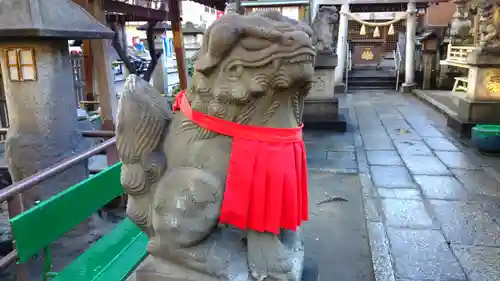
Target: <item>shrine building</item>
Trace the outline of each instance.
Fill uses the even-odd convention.
[[[425,13],[429,3],[446,2],[446,0],[431,1],[427,0],[413,0],[409,1],[395,0],[312,0],[310,7],[312,19],[321,6],[335,6],[340,12],[338,25],[334,27],[334,41],[336,45],[338,60],[338,64],[335,71],[335,85],[347,84],[347,76],[349,71],[354,68],[372,68],[380,73],[386,71],[387,75],[405,75],[401,90],[408,91],[415,86],[415,44],[406,44],[406,42],[416,42],[416,32],[418,26],[423,26],[425,22]]]

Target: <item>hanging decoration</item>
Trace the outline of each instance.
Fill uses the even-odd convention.
[[[371,27],[375,27],[375,29],[373,35],[374,38],[380,37],[380,32],[379,27],[388,26],[389,26],[388,33],[388,35],[394,35],[395,32],[393,24],[403,20],[407,18],[409,14],[409,12],[405,12],[403,15],[396,18],[392,20],[385,22],[370,22],[360,19],[356,14],[348,12],[342,11],[339,12],[348,16],[355,21],[361,24],[362,26],[360,30],[360,35],[366,35],[366,26]]]
[[[360,35],[366,35],[366,30],[365,25],[362,25],[361,29],[360,30]]]
[[[341,11],[340,13],[344,14],[348,16],[355,21],[363,25],[369,26],[370,27],[374,27],[389,26],[402,20],[406,19],[408,16],[408,12],[406,12],[401,16],[389,21],[385,22],[371,22],[365,21],[361,19],[355,14],[348,12]]]
[[[394,35],[395,33],[394,29],[394,25],[392,24],[391,24],[388,31],[388,35]]]

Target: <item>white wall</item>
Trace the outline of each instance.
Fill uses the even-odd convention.
[[[193,23],[196,26],[204,23],[207,27],[213,23],[216,19],[216,10],[194,2],[192,1],[182,1],[181,12],[181,16],[183,20],[183,24],[189,21]],[[133,37],[138,37],[142,39],[146,39],[146,32],[137,30],[136,28],[141,25],[145,24],[147,22],[128,22],[126,28],[126,34],[128,43],[130,46]],[[167,31],[167,37],[171,38],[172,36],[171,31]]]
[[[211,25],[216,19],[216,10],[192,1],[182,1],[182,11],[181,16],[182,14],[183,24],[189,21],[193,23],[194,25],[198,25],[203,23],[207,26]]]

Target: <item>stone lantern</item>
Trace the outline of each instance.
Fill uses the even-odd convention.
[[[191,58],[197,53],[201,46],[202,36],[204,34],[204,30],[195,26],[192,22],[186,22],[182,30],[183,36],[183,40],[186,58]]]
[[[0,5],[0,62],[10,123],[5,146],[5,156],[9,171],[14,181],[18,181],[30,176],[37,172],[75,155],[87,148],[78,128],[72,70],[69,59],[68,39],[87,39],[112,38],[114,33],[96,20],[83,9],[69,0],[1,0]],[[88,174],[87,163],[82,163],[45,182],[23,194],[24,203],[30,205],[37,200],[42,200],[84,179]]]
[[[165,62],[165,54],[162,54],[159,58],[151,77],[151,83],[160,93],[164,93],[168,92],[168,85],[165,85],[166,76],[169,74],[165,72],[167,66]],[[171,31],[171,26],[165,21],[159,22],[153,27],[152,32],[156,52],[162,51],[163,47],[163,41],[164,37],[168,37],[168,32]],[[147,31],[148,24],[147,23],[138,27],[137,26],[137,30],[143,31]]]

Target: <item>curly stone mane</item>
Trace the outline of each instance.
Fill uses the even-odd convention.
[[[253,125],[265,125],[280,105],[278,98],[272,94],[274,89],[287,89],[295,82],[289,73],[289,67],[284,61],[291,62],[297,65],[305,61],[309,62],[313,60],[313,52],[310,38],[313,32],[307,25],[283,16],[278,11],[263,11],[244,16],[236,14],[226,14],[209,27],[203,37],[202,47],[196,55],[195,70],[189,88],[186,92],[186,97],[190,102],[193,109],[215,117],[241,124],[249,124],[251,120],[255,120],[257,108],[259,108],[259,124]],[[309,89],[311,83],[302,83],[299,91],[291,90],[289,94],[293,113],[298,123],[301,119],[303,100]],[[177,131],[179,133],[191,130],[197,130],[191,141],[216,137],[217,133],[201,128],[188,119],[182,121]],[[266,68],[275,68],[272,76],[261,70]],[[289,43],[290,47],[282,43],[288,40],[296,41]],[[292,48],[298,42],[302,49]],[[266,107],[264,112],[261,107]]]

